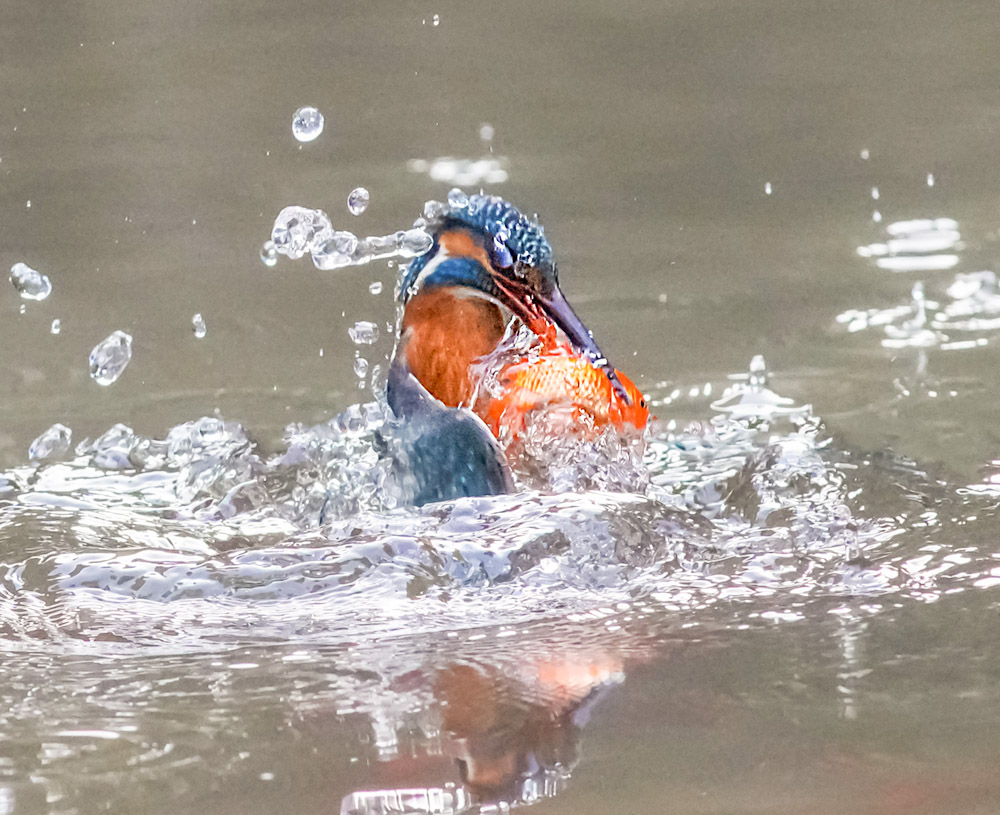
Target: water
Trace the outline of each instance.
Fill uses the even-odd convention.
[[[130,362],[132,355],[132,336],[122,330],[116,330],[91,350],[89,361],[91,378],[100,385],[107,386],[116,382]]]
[[[370,200],[370,194],[368,190],[363,187],[357,187],[349,193],[348,202],[348,208],[352,215],[361,215],[367,210]]]
[[[309,1],[183,6],[95,2],[54,15],[45,4],[18,4],[3,26],[5,67],[0,248],[53,277],[53,294],[38,303],[0,292],[0,728],[0,810],[15,812],[374,812],[386,802],[434,812],[528,803],[538,813],[629,812],[983,813],[997,811],[997,497],[996,384],[998,329],[994,55],[1000,16],[995,3],[845,3],[492,4],[441,3],[397,13],[359,6],[346,15]],[[346,254],[334,273],[316,271],[307,255],[263,269],[257,254],[281,208],[293,203],[330,212],[334,232],[355,221],[343,201],[360,180],[379,195],[363,230],[401,265],[395,235],[453,187],[505,195],[547,226],[567,296],[611,360],[639,383],[658,419],[641,453],[610,436],[583,448],[540,423],[522,445],[517,495],[410,511],[377,387],[391,349],[396,271]],[[116,326],[136,333],[137,361],[110,389],[94,386],[83,359]],[[289,114],[303,100],[338,114],[336,131],[305,146],[288,135]],[[74,432],[65,454],[32,461],[31,443],[58,422]],[[347,331],[360,319],[380,326],[377,344],[355,347]],[[194,342],[184,328],[197,311],[211,319],[212,341]]]
[[[20,261],[11,267],[10,280],[22,299],[39,301],[45,299],[51,294],[52,288],[51,282],[47,276],[29,267]]]
[[[273,268],[277,263],[278,253],[273,241],[267,240],[262,245],[260,251],[260,258],[266,267]]]
[[[69,451],[72,437],[72,430],[64,425],[56,423],[32,442],[28,452],[29,459],[36,461],[62,457]]]
[[[192,327],[194,335],[197,339],[201,339],[205,337],[207,333],[207,327],[204,318],[200,313],[197,313],[192,316]]]
[[[283,208],[276,218],[271,233],[271,241],[276,252],[292,259],[297,259],[312,251],[331,237],[333,232],[329,217],[321,210],[315,210],[297,206],[291,206]]]
[[[316,108],[311,106],[305,106],[298,109],[295,113],[292,120],[292,131],[296,140],[302,143],[307,143],[316,140],[323,132],[325,121],[323,114]]]
[[[379,334],[378,325],[369,321],[358,321],[348,331],[350,337],[353,342],[358,345],[369,345],[373,344],[378,340]]]

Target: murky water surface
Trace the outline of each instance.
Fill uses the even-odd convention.
[[[411,4],[346,8],[304,3],[13,4],[0,31],[0,263],[15,270],[0,303],[0,813],[213,812],[467,813],[529,805],[541,812],[988,813],[1000,807],[997,615],[1000,580],[1000,438],[995,423],[1000,309],[997,275],[997,6],[993,3],[796,2]],[[615,364],[639,383],[657,417],[644,440],[564,437],[539,418],[518,438],[515,494],[409,508],[382,391],[397,318],[393,288],[420,235],[396,236],[453,187],[503,195],[546,223],[566,292]],[[318,255],[293,260],[274,218],[289,205],[325,211],[331,232]]]

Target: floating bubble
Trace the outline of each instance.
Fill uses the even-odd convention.
[[[374,281],[369,284],[369,292],[373,295],[377,295],[381,293],[383,289],[383,283],[380,281]]]
[[[378,340],[379,332],[378,327],[375,323],[367,321],[357,321],[353,327],[348,330],[349,335],[354,343],[360,345],[369,345],[373,344]]]
[[[270,267],[276,266],[278,254],[274,242],[271,240],[267,240],[262,244],[260,251],[260,258],[264,265]]]
[[[365,187],[357,187],[349,193],[348,202],[348,207],[351,213],[356,216],[361,215],[368,207],[370,200],[370,193]]]
[[[871,196],[873,200],[879,200],[880,194],[879,188],[876,186],[871,188]]]
[[[440,25],[440,18],[439,14],[434,14],[432,18],[432,25],[436,27]]]
[[[11,266],[10,279],[15,288],[23,299],[40,301],[48,297],[52,289],[51,282],[47,276],[29,267],[21,261]]]
[[[289,206],[281,210],[274,223],[271,236],[275,251],[292,259],[297,259],[326,242],[334,233],[328,216],[321,210],[315,210],[297,206]]]
[[[767,195],[771,195],[772,193],[772,186],[770,182],[766,182],[764,188],[765,194]]]
[[[325,121],[323,115],[317,108],[310,106],[304,106],[295,112],[292,122],[292,131],[295,138],[300,142],[305,143],[313,141],[320,136],[324,128]]]
[[[935,178],[932,173],[928,173],[926,177],[926,183],[928,187],[933,187],[935,184]]]
[[[860,155],[861,159],[867,161],[870,157],[870,149],[865,148],[860,151]]]
[[[105,386],[113,384],[121,375],[130,362],[132,354],[132,336],[122,330],[116,330],[92,350],[89,360],[91,378],[100,385]]]
[[[196,338],[200,339],[205,337],[207,333],[207,329],[205,321],[201,313],[197,313],[193,315],[192,320],[193,331]]]
[[[52,322],[50,328],[50,334],[56,335],[60,333],[61,329],[61,322],[59,318],[52,319]]]
[[[29,459],[36,461],[63,457],[70,449],[72,434],[71,429],[60,423],[55,423],[31,443],[29,450]]]
[[[482,123],[480,126],[479,133],[480,139],[484,142],[492,142],[495,134],[495,128],[489,123]]]

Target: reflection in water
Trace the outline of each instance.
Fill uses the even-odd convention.
[[[884,228],[889,238],[884,242],[878,242],[857,248],[859,256],[873,259],[877,268],[897,272],[945,270],[953,268],[959,263],[958,253],[964,248],[956,221],[945,218],[900,221],[889,224]]]
[[[421,713],[420,739],[406,738],[407,750],[402,755],[399,747],[406,724],[378,709],[371,711],[378,765],[373,773],[378,779],[405,776],[420,780],[421,787],[356,790],[344,798],[341,808],[342,815],[367,815],[389,813],[457,813],[488,804],[529,804],[562,792],[578,759],[580,733],[600,697],[624,680],[621,651],[561,654],[558,647],[546,657],[534,658],[530,655],[505,669],[474,662],[455,662],[434,670],[429,678],[429,708]]]
[[[884,308],[852,309],[838,314],[836,321],[852,333],[880,327],[885,335],[881,345],[892,349],[937,347],[943,350],[963,350],[986,346],[1000,328],[1000,293],[995,272],[986,271],[958,272],[947,286],[934,285],[934,289],[942,291],[940,300],[926,298],[924,281],[916,281],[911,287],[909,302]],[[857,254],[872,261],[877,268],[899,272],[945,271],[958,267],[964,247],[956,220],[948,218],[899,221],[885,226],[887,240],[858,247]]]
[[[427,174],[432,180],[461,187],[477,188],[483,185],[493,185],[506,182],[509,176],[507,169],[509,162],[507,158],[502,156],[494,157],[490,156],[478,159],[468,159],[448,157],[440,157],[432,160],[412,159],[407,162],[407,169],[414,173]]]

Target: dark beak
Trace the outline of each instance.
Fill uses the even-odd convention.
[[[604,371],[616,392],[628,406],[631,401],[615,370],[595,342],[590,332],[573,310],[557,285],[551,283],[537,287],[506,277],[494,277],[493,281],[502,296],[505,305],[530,329],[539,336],[544,335],[553,325],[564,333],[575,350],[588,358],[593,365]]]

